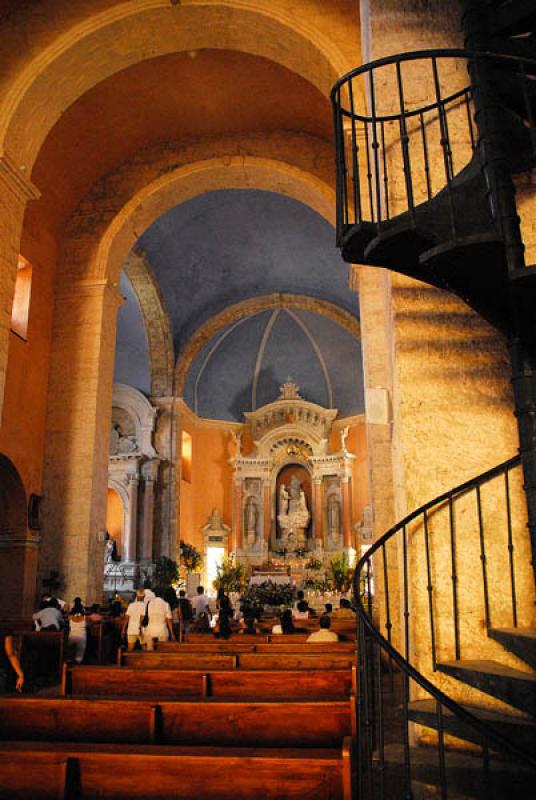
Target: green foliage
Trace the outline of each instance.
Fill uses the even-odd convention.
[[[320,593],[324,593],[332,589],[332,582],[328,580],[324,577],[307,577],[303,582],[303,589],[305,590],[316,591]]]
[[[250,605],[285,606],[291,606],[295,599],[295,590],[290,583],[280,584],[267,580],[260,584],[253,585],[248,587],[243,596],[243,600]]]
[[[213,586],[216,590],[223,589],[226,593],[231,592],[240,592],[244,588],[246,579],[246,570],[244,565],[239,564],[235,564],[234,553],[229,557],[223,559],[221,563],[217,567],[217,577],[213,582]]]
[[[178,581],[179,573],[177,562],[165,556],[161,556],[154,565],[153,580],[155,588],[165,589]]]
[[[294,552],[294,556],[298,559],[302,559],[306,558],[308,552],[306,548],[296,548]]]
[[[202,557],[199,551],[192,545],[182,540],[180,540],[181,563],[186,569],[188,573],[196,572],[202,561]]]
[[[350,588],[352,580],[353,572],[351,568],[346,553],[340,555],[336,555],[331,561],[328,567],[328,579],[331,584],[331,588],[339,592],[346,592]]]
[[[322,561],[312,556],[311,556],[307,562],[306,561],[305,567],[306,569],[311,570],[317,571],[321,569],[322,567]]]

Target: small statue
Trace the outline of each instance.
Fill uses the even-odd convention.
[[[344,455],[348,455],[348,452],[346,444],[349,432],[349,426],[344,426],[340,431],[341,449]]]
[[[236,452],[235,457],[240,458],[242,454],[241,450],[242,440],[242,431],[231,431],[231,435],[235,443],[236,447]]]
[[[284,483],[280,484],[279,497],[279,515],[287,515],[290,497],[289,493]]]
[[[108,535],[105,547],[105,562],[109,563],[117,561],[117,546],[114,538]]]

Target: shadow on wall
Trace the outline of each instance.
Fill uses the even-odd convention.
[[[7,533],[24,533],[27,528],[27,504],[24,486],[17,470],[9,458],[0,453],[0,535]]]

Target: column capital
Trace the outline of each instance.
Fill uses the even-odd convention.
[[[29,179],[26,174],[26,169],[24,166],[18,167],[10,156],[5,152],[0,155],[0,182],[21,201],[25,202],[37,199],[41,196],[41,192]]]
[[[112,299],[116,300],[118,305],[122,305],[124,299],[120,292],[118,283],[105,279],[88,279],[86,280],[80,280],[66,281],[59,284],[56,290],[56,298],[60,300],[75,300],[82,297],[103,296],[108,292]]]

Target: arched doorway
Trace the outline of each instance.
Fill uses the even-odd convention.
[[[106,529],[109,535],[111,541],[115,542],[115,554],[117,558],[121,558],[124,528],[125,510],[123,499],[118,491],[114,488],[109,487],[107,495],[106,524]]]
[[[25,489],[17,469],[8,457],[0,453],[0,571],[2,578],[0,585],[0,619],[5,622],[16,623],[29,619],[32,612],[35,598],[35,589],[39,536],[35,533],[28,531],[27,518],[27,502]]]

